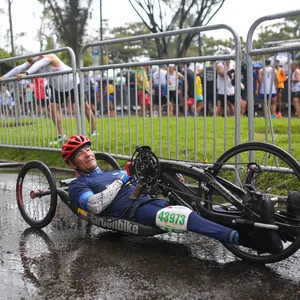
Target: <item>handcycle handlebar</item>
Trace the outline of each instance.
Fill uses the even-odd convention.
[[[137,183],[133,191],[130,196],[130,199],[134,199],[134,200],[138,199],[142,192],[143,187],[138,183]]]

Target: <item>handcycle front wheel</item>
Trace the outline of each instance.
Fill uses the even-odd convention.
[[[216,162],[213,166],[213,175],[222,182],[223,179],[244,190],[251,188],[260,193],[263,199],[269,199],[275,202],[275,221],[295,225],[300,227],[300,222],[294,220],[300,220],[300,216],[294,216],[290,219],[285,217],[288,207],[287,197],[290,191],[299,190],[300,178],[300,167],[298,163],[289,153],[278,147],[270,144],[258,142],[248,142],[234,147],[225,152]],[[290,235],[281,231],[279,227],[279,234],[282,238],[283,246],[283,250],[277,254],[259,254],[255,251],[246,247],[231,245],[225,245],[233,254],[245,260],[260,263],[273,263],[287,258],[299,249],[300,245],[300,235]],[[211,205],[211,209],[226,210],[227,200],[217,193],[210,196],[215,205]],[[230,185],[225,185],[233,194],[237,191],[230,189]]]
[[[16,196],[19,210],[23,218],[31,227],[38,228],[42,228],[48,225],[53,218],[56,210],[57,202],[57,190],[55,181],[48,167],[43,163],[39,161],[30,161],[23,166],[17,178],[16,191]]]

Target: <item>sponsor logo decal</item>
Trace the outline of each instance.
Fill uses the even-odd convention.
[[[84,210],[80,208],[78,208],[77,213],[80,218],[86,221],[88,221],[87,215],[87,211]]]
[[[91,216],[91,222],[95,225],[105,228],[113,230],[120,231],[128,233],[137,235],[138,233],[138,225],[132,223],[128,221],[119,219],[117,220],[112,220],[108,218],[99,217],[93,216]]]

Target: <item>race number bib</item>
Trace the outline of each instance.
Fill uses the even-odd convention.
[[[165,231],[172,232],[186,232],[187,230],[187,226],[188,218],[192,210],[186,207],[182,206],[169,206],[167,207],[162,209],[157,212],[156,217],[156,225],[160,228]]]

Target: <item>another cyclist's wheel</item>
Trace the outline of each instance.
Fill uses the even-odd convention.
[[[287,152],[271,144],[256,142],[248,142],[250,143],[241,144],[230,149],[219,158],[214,165],[214,176],[242,201],[243,197],[238,189],[231,188],[229,183],[233,183],[249,195],[252,189],[252,196],[247,198],[248,208],[261,216],[260,204],[263,199],[267,199],[273,203],[275,207],[275,222],[295,225],[300,227],[300,198],[293,203],[293,211],[298,213],[291,214],[291,204],[288,204],[287,198],[290,191],[294,191],[299,189],[300,167],[296,160]],[[240,246],[226,245],[229,250],[237,256],[246,260],[263,263],[270,263],[285,259],[299,249],[300,245],[300,234],[291,234],[278,230],[279,234],[282,240],[283,246],[283,250],[277,254],[270,254],[268,253],[260,254],[252,249]],[[210,209],[224,213],[236,213],[237,209],[233,206],[228,204],[224,196],[212,191],[208,200]],[[245,204],[245,196],[243,201]]]
[[[49,224],[53,218],[55,213],[57,202],[57,195],[56,184],[48,167],[40,161],[30,161],[24,165],[19,174],[17,179],[16,192],[18,207],[23,218],[31,226],[37,228],[42,228]]]

